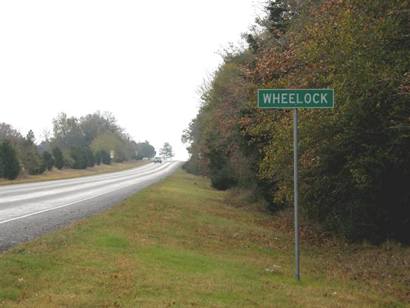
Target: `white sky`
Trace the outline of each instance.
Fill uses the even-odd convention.
[[[100,110],[113,112],[120,125],[137,141],[149,140],[158,149],[166,141],[170,142],[178,159],[185,159],[189,156],[180,140],[182,132],[197,112],[199,105],[198,89],[206,78],[222,63],[218,53],[231,42],[239,43],[241,33],[247,32],[265,0],[163,0],[147,1],[103,0],[37,1],[1,0],[0,8],[0,121],[10,124],[24,135],[32,128],[39,141],[45,129],[51,130],[52,119],[60,112],[65,112],[70,116],[80,116]]]

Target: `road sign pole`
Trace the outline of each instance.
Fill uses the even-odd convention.
[[[293,135],[294,143],[293,145],[294,151],[294,227],[295,245],[294,249],[295,259],[295,277],[297,281],[300,281],[300,237],[299,214],[298,172],[298,108],[313,109],[329,109],[334,108],[335,100],[334,89],[258,89],[257,96],[257,106],[261,109],[293,109]]]
[[[293,116],[293,124],[294,158],[294,211],[295,245],[295,277],[299,282],[300,278],[300,241],[299,222],[298,193],[298,109],[294,109]]]

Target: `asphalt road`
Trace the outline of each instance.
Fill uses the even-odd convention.
[[[4,250],[18,243],[28,241],[45,233],[111,207],[128,196],[166,177],[172,173],[180,166],[181,162],[165,162],[161,164],[151,163],[134,169],[118,172],[72,179],[4,186],[0,187],[0,250]]]

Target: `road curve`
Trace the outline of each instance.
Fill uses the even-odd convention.
[[[180,166],[181,162],[167,162],[160,164],[151,163],[137,168],[124,171],[71,179],[4,186],[0,187],[0,250],[4,250],[18,243],[30,240],[40,235],[76,220],[101,211],[110,207],[134,193],[164,178],[172,173]]]

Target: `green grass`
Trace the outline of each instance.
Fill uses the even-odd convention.
[[[304,245],[302,252],[302,281],[298,284],[292,277],[292,236],[289,213],[274,216],[256,209],[256,205],[235,206],[235,201],[228,192],[221,192],[211,189],[207,180],[178,171],[174,176],[131,197],[111,210],[26,244],[20,245],[0,256],[0,302],[2,306],[45,307],[67,306],[72,307],[198,306],[231,307],[321,307],[404,307],[409,299],[409,282],[408,265],[410,261],[409,249],[392,244],[379,247],[347,244],[339,240],[324,238],[317,239],[303,232]]]

